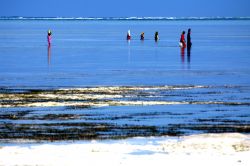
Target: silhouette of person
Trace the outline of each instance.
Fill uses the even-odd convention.
[[[187,35],[187,48],[191,48],[192,44],[191,39],[191,29],[189,27]]]
[[[157,30],[155,33],[155,37],[154,38],[156,43],[159,39],[159,34]]]
[[[140,36],[140,40],[144,40],[144,32],[142,32]]]

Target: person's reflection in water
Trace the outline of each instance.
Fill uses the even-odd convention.
[[[128,63],[132,62],[131,61],[131,51],[130,44],[130,40],[127,40],[128,48]]]
[[[181,58],[183,64],[185,61],[185,47],[181,47]]]
[[[191,61],[191,47],[187,47],[187,58],[189,65]]]
[[[49,43],[47,53],[48,62],[48,66],[50,66],[51,58],[51,45]]]
[[[155,49],[154,53],[155,51],[155,56],[154,57],[157,62],[158,59],[158,46],[159,48],[158,43],[159,42],[155,41]]]
[[[189,69],[190,69],[191,59],[191,47],[187,47],[187,67],[185,64],[185,50],[186,48],[185,47],[181,47],[181,58],[183,70],[184,68]]]

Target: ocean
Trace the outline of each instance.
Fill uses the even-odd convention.
[[[250,133],[250,18],[244,18],[85,18],[32,18],[14,17],[14,18],[0,18],[0,139],[7,139],[63,140],[121,138],[140,136],[159,136],[166,135],[177,136],[201,133],[223,133],[227,132]],[[191,37],[193,44],[191,50],[181,49],[178,44],[182,30],[187,32],[188,28],[192,29]],[[52,32],[52,45],[48,48],[47,39],[47,32],[49,28]],[[133,38],[128,42],[125,35],[129,29]],[[158,43],[154,41],[154,34],[158,30],[160,39]],[[140,32],[145,32],[145,41],[140,41]]]

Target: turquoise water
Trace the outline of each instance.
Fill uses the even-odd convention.
[[[0,20],[0,80],[1,94],[30,93],[32,89],[38,91],[51,90],[47,93],[57,93],[52,90],[70,88],[109,86],[120,86],[136,87],[141,86],[145,88],[141,93],[149,93],[144,86],[174,86],[174,89],[153,91],[151,95],[141,96],[136,92],[130,93],[134,96],[116,100],[141,101],[167,101],[190,102],[189,104],[183,105],[174,104],[170,105],[130,106],[109,106],[98,108],[87,108],[43,107],[29,108],[18,105],[5,108],[4,104],[15,102],[2,96],[0,110],[1,116],[0,123],[1,131],[8,131],[6,124],[14,126],[11,131],[16,132],[17,124],[36,124],[39,132],[39,124],[43,130],[46,124],[55,123],[63,128],[65,123],[74,129],[74,123],[92,123],[97,124],[104,123],[112,126],[116,126],[123,131],[125,126],[144,126],[155,127],[158,132],[148,132],[152,135],[173,133],[182,134],[201,132],[224,132],[228,131],[249,132],[250,120],[250,97],[250,20],[134,20],[24,20]],[[181,50],[178,46],[180,35],[183,30],[187,31],[188,28],[192,28],[192,38],[193,46],[189,54],[186,50]],[[46,39],[47,29],[52,29],[52,46],[48,47]],[[71,120],[56,117],[52,118],[46,115],[66,114],[70,113]],[[131,30],[132,40],[128,42],[126,38],[127,29]],[[156,43],[154,39],[155,30],[159,32],[160,40]],[[204,86],[204,88],[196,88],[186,91],[185,86]],[[13,114],[17,116],[23,111],[27,112],[18,119],[10,118]],[[141,32],[145,32],[145,41],[139,41]],[[189,101],[204,102],[200,104],[193,104]],[[175,90],[176,86],[185,90]],[[23,103],[28,102],[23,99],[18,102]],[[84,118],[86,114],[94,118]],[[103,134],[113,134],[113,130]],[[244,126],[246,130],[238,130]],[[127,92],[120,93],[126,96]],[[44,102],[44,98],[38,100]],[[106,92],[95,92],[99,94]],[[38,101],[27,101],[32,103]],[[209,126],[213,130],[208,130]],[[141,135],[139,131],[136,135]]]

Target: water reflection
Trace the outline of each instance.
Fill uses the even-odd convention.
[[[191,61],[191,47],[187,47],[187,59],[189,65]]]
[[[48,67],[49,65],[50,67],[51,59],[51,45],[48,45],[47,54]]]
[[[158,43],[159,42],[155,41],[155,46],[154,53],[155,57],[153,57],[157,59],[158,55],[158,46],[159,48]]]
[[[183,64],[185,61],[185,47],[181,47],[181,58]]]
[[[130,44],[130,40],[127,40],[128,48],[128,63],[132,62],[131,61],[131,51]]]
[[[191,47],[187,47],[187,68],[190,69],[191,59]],[[186,48],[185,47],[181,47],[181,59],[183,66],[184,69],[186,67],[184,66],[185,64],[185,50]]]

